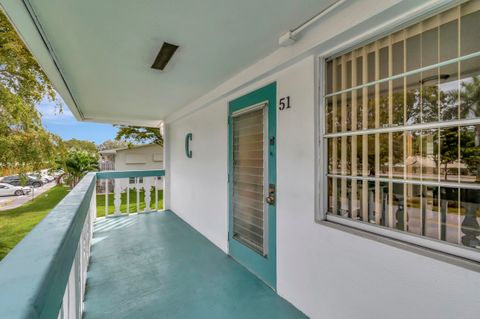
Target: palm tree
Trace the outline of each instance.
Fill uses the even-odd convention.
[[[67,153],[65,158],[57,162],[63,167],[65,173],[62,177],[66,178],[71,187],[74,187],[86,173],[93,171],[97,171],[99,167],[98,160],[97,156],[89,153],[85,151],[81,151],[73,149]]]

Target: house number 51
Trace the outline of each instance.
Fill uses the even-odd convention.
[[[290,100],[290,96],[286,96],[288,97],[281,98],[279,101],[279,110],[282,111],[286,109],[290,109],[291,107]]]

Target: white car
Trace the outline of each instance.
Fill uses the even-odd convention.
[[[14,195],[17,196],[24,195],[30,193],[31,189],[30,187],[15,186],[5,183],[0,183],[0,196],[10,196]]]
[[[51,176],[46,174],[36,174],[32,173],[27,176],[33,179],[41,180],[43,184],[46,184],[51,182],[54,181],[54,177]]]
[[[52,176],[47,174],[45,174],[41,176],[46,179],[48,183],[49,183],[55,180],[56,179]]]

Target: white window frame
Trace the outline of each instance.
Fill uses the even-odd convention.
[[[480,263],[480,251],[473,248],[461,246],[427,237],[362,221],[354,220],[336,215],[328,214],[328,163],[327,159],[328,153],[326,137],[338,137],[344,135],[350,136],[354,134],[377,133],[389,132],[397,130],[402,131],[401,127],[377,128],[352,132],[326,134],[325,115],[325,92],[326,64],[328,59],[333,56],[337,56],[377,40],[382,37],[429,18],[467,1],[462,1],[447,7],[440,7],[426,15],[420,15],[401,25],[382,32],[358,43],[348,44],[333,52],[329,52],[315,57],[315,79],[317,87],[315,91],[317,102],[315,121],[316,128],[315,132],[316,148],[316,182],[315,223],[332,223],[384,237],[433,250]],[[411,130],[422,129],[432,127],[479,124],[480,119],[457,120],[442,124],[438,123],[424,123],[411,126]],[[416,180],[402,180],[403,183],[421,184],[434,186],[439,184],[448,187],[447,183],[424,182]],[[418,69],[406,73],[418,73],[423,70],[436,68],[448,63],[444,62]],[[452,183],[452,186],[457,188],[465,186],[472,189],[480,189],[480,185],[463,185],[459,183]],[[462,57],[455,58],[459,60],[480,56],[479,52]],[[403,73],[396,76],[380,80],[382,82],[401,76],[407,76]],[[375,81],[367,84],[369,86],[380,81]],[[365,179],[362,177],[352,177],[352,179]],[[340,94],[340,90],[334,94]]]

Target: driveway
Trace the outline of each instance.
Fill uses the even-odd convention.
[[[27,195],[17,196],[0,196],[0,211],[8,210],[11,209],[16,208],[33,199],[37,197],[41,194],[55,186],[56,182],[51,182],[46,184],[41,187],[33,189],[31,193]],[[32,194],[33,191],[33,196]]]

